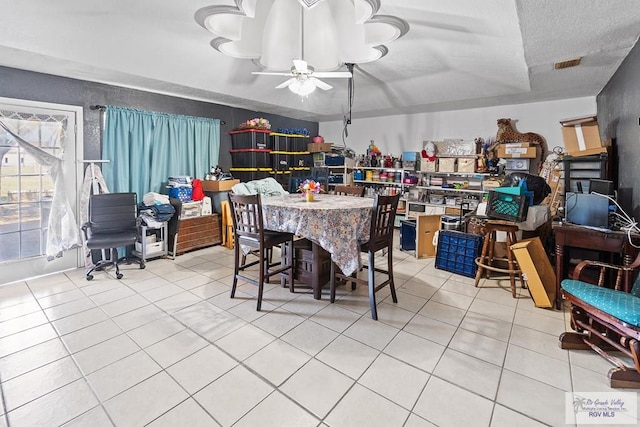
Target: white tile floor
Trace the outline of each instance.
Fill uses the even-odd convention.
[[[265,293],[262,312],[256,312],[255,286],[240,285],[236,299],[229,298],[233,260],[231,251],[219,246],[181,255],[175,260],[151,260],[144,270],[124,265],[124,278],[118,282],[111,272],[98,272],[92,282],[85,281],[83,269],[0,287],[0,426],[20,427],[69,425],[80,426],[383,426],[508,426],[565,425],[565,391],[608,391],[607,363],[594,353],[559,350],[556,337],[567,328],[567,313],[535,308],[526,290],[518,289],[518,299],[511,298],[507,280],[486,280],[476,289],[472,279],[435,269],[433,259],[417,260],[409,253],[394,251],[398,304],[391,303],[388,289],[379,292],[379,322],[371,321],[366,287],[351,292],[341,286],[337,303],[329,305],[326,293],[319,302],[305,289],[295,293],[271,284]]]

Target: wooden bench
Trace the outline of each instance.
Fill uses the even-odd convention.
[[[630,293],[620,291],[624,275],[630,270],[635,272],[640,265],[640,253],[634,262],[626,267],[608,264],[595,261],[584,261],[576,266],[572,279],[564,279],[561,284],[563,297],[571,303],[571,327],[577,332],[565,332],[559,336],[559,348],[573,350],[592,349],[616,366],[608,371],[611,388],[640,388],[640,279],[636,280]],[[597,283],[593,284],[580,280],[589,267],[598,269]],[[620,359],[609,353],[613,351],[618,351],[632,359],[634,367],[628,366]],[[604,287],[604,282],[611,278],[615,277],[613,289]]]

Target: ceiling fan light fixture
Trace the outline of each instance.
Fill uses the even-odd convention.
[[[198,10],[195,15],[196,22],[216,36],[210,45],[221,53],[232,57],[255,60],[263,70],[286,71],[290,65],[291,58],[299,56],[313,65],[320,71],[331,71],[339,69],[345,63],[362,63],[375,61],[387,53],[386,44],[404,36],[409,30],[409,23],[398,17],[380,14],[381,0],[235,0],[235,6],[219,5],[206,6]]]
[[[302,97],[306,97],[312,93],[316,90],[316,84],[312,80],[304,78],[305,79],[297,79],[292,83],[288,87],[291,92]]]
[[[300,4],[308,9],[311,9],[323,0],[298,0]]]

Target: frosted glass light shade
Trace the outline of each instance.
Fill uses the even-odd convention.
[[[374,61],[384,56],[389,51],[384,45],[404,36],[409,29],[407,22],[391,15],[376,15],[380,7],[381,0],[235,0],[236,6],[209,6],[199,9],[194,17],[198,23],[216,36],[211,42],[212,47],[222,53],[236,58],[251,59],[265,69],[281,71],[289,70],[293,59],[304,59],[318,71],[333,71],[348,63],[364,63]]]

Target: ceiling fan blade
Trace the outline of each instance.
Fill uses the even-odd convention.
[[[348,71],[336,71],[332,72],[313,72],[313,76],[323,78],[350,78],[352,77],[352,73]]]
[[[275,87],[277,89],[279,89],[287,87],[291,84],[296,80],[295,76],[294,78],[291,78],[280,84]]]
[[[255,71],[251,73],[255,75],[265,75],[284,76],[292,76],[294,75],[290,72],[265,72]]]
[[[294,59],[293,61],[295,70],[300,73],[307,73],[308,71],[308,65],[306,61],[302,60],[298,60]]]
[[[314,77],[311,77],[310,80],[313,81],[316,86],[317,87],[323,90],[328,90],[333,88],[332,86]]]

